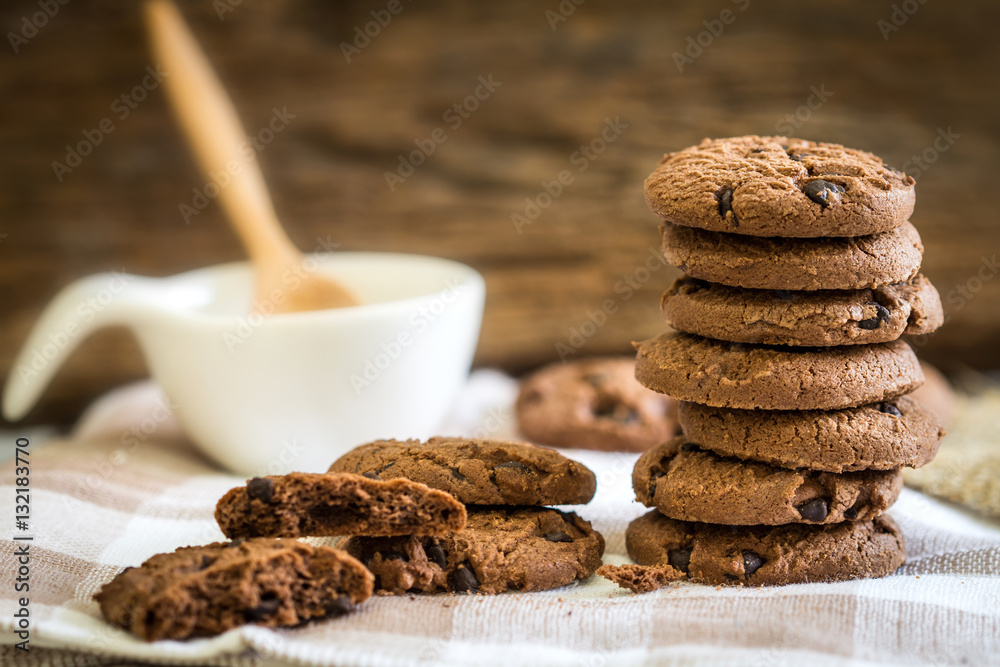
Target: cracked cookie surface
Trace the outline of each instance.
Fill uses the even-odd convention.
[[[94,596],[105,619],[147,641],[209,636],[246,624],[276,627],[297,625],[311,620],[345,614],[372,595],[374,578],[363,564],[343,551],[324,546],[315,547],[299,541],[258,538],[177,549],[173,552],[153,556],[138,567],[126,568]]]
[[[682,438],[677,438],[643,453],[634,467],[632,481],[637,500],[673,519],[732,525],[779,525],[793,523],[829,524],[849,520],[867,520],[879,515],[895,502],[902,488],[902,473],[897,469],[883,471],[873,470],[839,473],[779,468],[768,464],[722,457]]]
[[[884,401],[910,392],[923,382],[922,370],[912,349],[902,340],[872,345],[819,348],[776,347],[719,341],[683,333],[669,332],[637,344],[636,378],[646,387],[682,400],[718,407],[746,409],[782,410],[840,409]]]
[[[824,290],[814,291],[759,290],[736,288],[688,277],[679,278],[662,296],[661,307],[668,324],[679,331],[732,342],[803,346],[857,345],[892,341],[904,334],[917,335],[933,332],[943,323],[943,310],[938,292],[921,273],[909,281],[865,290],[837,291]]]
[[[388,594],[450,592],[494,594],[509,590],[534,591],[555,588],[592,575],[600,565],[604,547],[604,539],[589,523],[573,513],[534,507],[514,508],[469,508],[469,521],[463,530],[440,537],[417,537],[385,538],[353,537],[343,544],[344,549],[364,563],[374,573],[377,592]]]
[[[645,183],[645,198],[651,210],[670,222],[688,227],[762,237],[838,237],[866,235],[890,231],[908,219],[915,203],[914,179],[884,164],[876,155],[836,144],[781,137],[747,136],[704,141],[696,146],[665,155]]]
[[[364,535],[434,535],[461,529],[466,519],[465,506],[447,493],[406,479],[382,481],[350,473],[301,473],[253,478],[244,486],[231,489],[218,501],[215,517],[224,534],[229,538]]]
[[[472,505],[566,505],[588,503],[596,492],[596,477],[591,470],[553,450],[525,443],[475,439],[435,437],[422,444],[419,440],[385,440],[362,445],[344,455],[331,466],[330,471],[373,475],[380,479],[406,478],[448,492],[461,502]]]
[[[839,238],[804,239],[753,237],[688,228],[668,223],[661,226],[664,255],[669,263],[695,278],[736,287],[771,290],[851,290],[871,288],[907,281],[918,273],[923,253],[923,247],[917,230],[907,221],[892,231],[866,236]]]
[[[778,526],[746,526],[740,527],[676,521],[654,510],[631,522],[626,532],[626,547],[630,557],[642,566],[671,565],[696,582],[718,585],[748,585],[753,586],[836,581],[887,576],[897,570],[906,560],[905,544],[901,529],[890,516],[884,514],[869,521],[858,521],[816,526],[797,524]]]
[[[555,363],[536,372],[522,381],[516,407],[519,429],[525,437],[535,442],[554,446],[612,451],[644,451],[672,436],[676,430],[676,403],[672,398],[650,391],[637,382],[634,375],[635,360],[631,357],[595,358],[565,363]]]
[[[686,402],[679,404],[679,418],[687,438],[702,447],[724,456],[761,462],[784,468],[803,468],[837,473],[869,469],[886,470],[905,466],[917,468],[934,459],[944,433],[939,417],[909,394],[884,402],[841,410],[771,411],[718,408]]]

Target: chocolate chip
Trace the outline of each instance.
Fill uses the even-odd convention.
[[[328,616],[340,616],[349,613],[354,608],[349,597],[345,595],[334,598],[327,602],[324,606],[324,610]]]
[[[730,187],[722,191],[718,196],[718,209],[721,217],[725,219],[728,213],[733,213],[732,221],[734,226],[738,226],[738,222],[732,208],[733,196],[733,191]]]
[[[897,417],[902,417],[902,413],[894,404],[890,403],[883,403],[879,405],[879,411],[883,413],[891,415]]]
[[[859,515],[863,504],[860,498],[858,501],[844,512],[844,517],[849,520],[855,520]]]
[[[272,593],[263,594],[258,605],[250,609],[243,610],[244,619],[248,622],[255,622],[263,620],[276,612],[281,605],[280,600]]]
[[[274,492],[274,484],[269,478],[255,477],[247,482],[247,494],[249,498],[258,500],[267,503],[272,500]]]
[[[453,587],[458,592],[474,592],[478,590],[479,586],[479,582],[471,569],[461,565],[455,572],[453,578]]]
[[[650,479],[648,487],[648,495],[651,500],[655,496],[656,483],[659,478],[663,476],[663,473],[659,472],[651,472]]]
[[[565,532],[561,531],[557,531],[546,534],[544,537],[544,539],[551,542],[564,543],[569,543],[573,541],[572,537]]]
[[[456,468],[452,467],[450,470],[451,476],[455,479],[459,481],[465,481],[466,477]]]
[[[793,154],[789,154],[789,158],[795,161],[801,161],[802,157],[812,156],[813,154],[806,152],[800,152]]]
[[[380,480],[379,474],[373,471],[368,471],[362,474],[362,476],[373,480]]]
[[[759,148],[753,148],[748,151],[748,155],[751,154],[755,154],[767,152],[767,149],[757,147]]]
[[[874,307],[876,312],[875,317],[869,318],[858,322],[859,327],[866,330],[873,330],[879,328],[882,322],[887,322],[891,320],[891,312],[885,306],[873,301],[870,305]]]
[[[742,552],[744,567],[744,574],[748,577],[755,573],[758,569],[764,565],[765,560],[761,555],[749,550],[745,550]]]
[[[207,555],[202,555],[202,559],[199,568],[200,570],[204,570],[211,566],[215,559]]]
[[[809,182],[804,186],[803,191],[810,199],[825,208],[836,200],[835,195],[845,192],[845,187],[822,179],[816,179]]]
[[[680,548],[678,549],[673,549],[668,551],[668,564],[681,571],[687,573],[688,571],[692,549],[690,548]]]
[[[701,448],[697,445],[693,443],[687,442],[681,445],[680,450],[682,452],[701,451]]]
[[[442,569],[445,569],[447,565],[447,555],[444,549],[438,545],[430,545],[425,549],[425,553],[429,561],[433,562]]]
[[[828,500],[821,498],[815,498],[801,504],[796,507],[802,519],[806,521],[822,521],[828,516],[829,510]]]

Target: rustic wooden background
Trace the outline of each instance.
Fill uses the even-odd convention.
[[[633,296],[615,286],[637,270],[657,243],[656,218],[643,206],[642,182],[662,152],[688,146],[704,137],[773,132],[787,114],[800,113],[795,135],[867,148],[898,167],[932,147],[941,130],[959,135],[919,176],[916,222],[927,244],[925,270],[945,297],[950,321],[921,351],[947,369],[1000,366],[1000,281],[991,262],[1000,244],[996,210],[1000,41],[995,38],[1000,2],[899,2],[900,14],[886,1],[717,0],[704,2],[511,1],[496,3],[402,0],[402,11],[348,63],[341,49],[388,1],[326,2],[319,0],[191,0],[180,5],[230,88],[248,130],[262,128],[276,106],[297,115],[260,156],[279,211],[295,241],[306,250],[327,233],[345,249],[410,251],[448,256],[473,265],[486,275],[489,297],[477,363],[521,371],[557,357],[556,346],[608,298],[619,308],[577,354],[628,352],[628,342],[662,330],[657,297],[676,272],[657,270]],[[141,82],[149,64],[138,3],[101,0],[67,3],[15,52],[9,42],[39,10],[36,0],[3,3],[0,120],[0,367],[4,374],[41,308],[61,286],[81,276],[108,268],[161,276],[243,256],[215,204],[186,224],[177,209],[202,182],[157,89],[120,120],[111,104]],[[145,373],[140,352],[127,333],[108,331],[85,343],[30,417],[67,423],[100,391]],[[383,174],[440,126],[448,138],[406,181],[390,191]],[[565,168],[574,181],[519,235],[510,218]],[[51,165],[108,116],[116,127],[73,171],[57,181]],[[444,112],[474,92],[481,75],[502,85],[454,130]],[[725,11],[734,19],[680,72],[673,58]],[[574,152],[600,135],[609,117],[628,125],[593,161],[573,163]]]

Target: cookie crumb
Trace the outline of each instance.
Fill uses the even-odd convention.
[[[632,564],[626,564],[618,566],[605,565],[598,569],[596,573],[615,583],[619,586],[630,590],[634,593],[644,593],[653,591],[663,587],[669,583],[686,577],[685,573],[680,570],[669,565],[657,565],[647,566]]]

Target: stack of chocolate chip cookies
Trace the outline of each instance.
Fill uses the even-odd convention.
[[[939,295],[919,270],[923,250],[918,234],[908,220],[914,205],[914,180],[889,167],[874,155],[837,145],[776,137],[747,136],[706,142],[666,156],[646,182],[646,201],[663,219],[664,256],[687,274],[663,294],[662,309],[672,331],[637,345],[636,377],[644,386],[680,400],[679,418],[685,436],[654,448],[638,459],[632,481],[638,500],[656,510],[634,521],[627,534],[628,553],[643,567],[612,568],[606,572],[633,590],[647,590],[681,576],[712,583],[760,585],[884,576],[905,561],[904,540],[897,525],[885,513],[902,488],[901,466],[921,466],[934,457],[943,432],[933,414],[907,395],[923,382],[922,368],[901,334],[926,334],[944,320]]]

